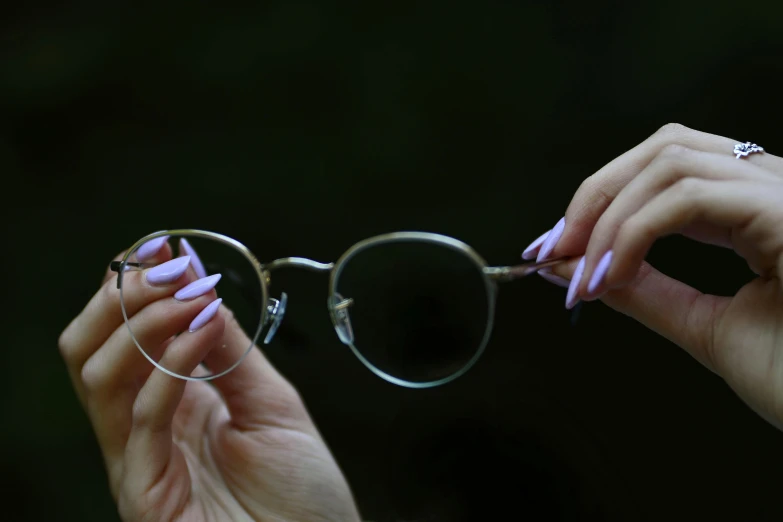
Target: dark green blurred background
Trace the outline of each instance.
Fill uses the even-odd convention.
[[[780,2],[611,2],[551,1],[349,5],[291,1],[218,11],[204,3],[142,10],[135,5],[50,9],[21,4],[2,18],[0,70],[0,169],[2,173],[3,295],[0,400],[0,502],[3,520],[108,521],[117,518],[91,428],[78,405],[57,349],[57,336],[96,290],[109,259],[145,234],[162,228],[191,227],[217,231],[240,239],[264,259],[293,255],[332,260],[357,240],[381,232],[407,229],[439,232],[461,238],[494,264],[515,263],[524,247],[561,217],[580,181],[669,121],[756,143],[776,154],[783,150],[780,95],[783,43]],[[575,327],[563,307],[565,292],[535,277],[502,288],[493,339],[481,361],[464,377],[442,388],[415,392],[376,379],[336,338],[325,310],[326,281],[323,275],[295,271],[276,274],[275,288],[291,296],[284,330],[265,353],[299,389],[353,487],[364,518],[378,520],[531,520],[542,521],[779,520],[783,437],[752,412],[717,378],[676,347],[597,302],[585,306]],[[751,275],[736,255],[673,238],[660,242],[649,257],[658,267],[706,291],[729,294]]]

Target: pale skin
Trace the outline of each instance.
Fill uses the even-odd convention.
[[[78,396],[90,418],[105,460],[111,491],[124,521],[292,521],[349,522],[361,520],[347,483],[293,386],[274,369],[259,349],[252,350],[242,364],[226,376],[205,383],[174,378],[153,367],[139,352],[123,322],[114,272],[107,272],[101,289],[61,335],[59,345]],[[187,368],[195,367],[214,338],[238,346],[248,346],[250,341],[224,305],[217,316],[196,332],[168,340],[173,333],[184,330],[190,320],[216,296],[214,291],[187,303],[171,304],[173,292],[198,278],[191,269],[172,284],[149,285],[141,272],[127,272],[124,284],[126,306],[137,337],[162,343],[173,357],[193,354]],[[172,250],[167,244],[149,263],[170,261]],[[191,371],[163,364],[170,369]]]
[[[783,269],[783,159],[766,152],[737,159],[731,152],[738,141],[672,124],[664,128],[584,181],[574,196],[565,214],[566,226],[551,255],[579,257],[554,269],[553,273],[573,282],[575,297],[587,301],[599,298],[608,306],[635,319],[685,349],[694,358],[721,377],[756,412],[779,429],[783,428],[783,288],[780,277]],[[661,237],[678,233],[698,241],[734,249],[758,276],[730,297],[705,294],[656,270],[643,259],[654,242]],[[609,249],[614,253],[607,274],[592,293],[587,289],[598,262]],[[572,278],[582,254],[585,260],[583,276],[575,283]]]
[[[600,300],[673,341],[726,381],[748,405],[779,429],[783,422],[783,247],[783,159],[765,152],[737,160],[731,153],[736,141],[670,124],[584,181],[566,210],[564,230],[550,256],[578,256],[552,270],[556,275],[571,280],[580,257],[585,256],[583,277],[572,283],[574,297],[584,300]],[[120,309],[114,273],[108,271],[100,290],[61,335],[59,345],[78,397],[88,413],[105,461],[111,491],[124,521],[357,521],[361,519],[347,483],[293,386],[274,369],[258,348],[252,351],[242,364],[226,376],[207,382],[190,382],[164,375],[142,356],[128,334]],[[240,346],[249,341],[226,307],[196,333],[171,340],[172,328],[182,329],[217,294],[213,291],[175,309],[170,307],[171,295],[197,277],[190,270],[172,284],[149,286],[141,272],[128,273],[125,285],[130,319],[141,336],[166,348],[166,356],[182,358],[182,372],[198,364],[211,340],[221,335]],[[654,240],[675,233],[736,250],[759,276],[730,297],[706,295],[661,273],[643,260]],[[586,288],[599,261],[609,249],[614,253],[607,273],[592,293]],[[170,259],[173,252],[167,245],[155,257],[156,264]]]

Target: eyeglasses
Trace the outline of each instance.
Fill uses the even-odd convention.
[[[135,344],[150,362],[169,375],[186,380],[211,380],[227,374],[238,366],[265,332],[263,343],[269,345],[284,318],[289,298],[283,292],[278,299],[269,297],[272,272],[291,266],[328,274],[327,310],[339,340],[372,372],[391,383],[412,388],[428,388],[448,383],[467,372],[482,355],[492,333],[498,283],[514,280],[567,260],[562,258],[510,266],[489,266],[473,248],[454,238],[428,232],[398,232],[371,237],[351,246],[335,263],[323,263],[300,257],[286,257],[262,264],[247,246],[232,238],[214,232],[190,229],[160,231],[143,237],[132,246],[122,260],[113,262],[123,316]],[[140,311],[142,278],[188,285],[172,298],[161,299]],[[183,369],[176,356],[165,353],[172,340],[190,334],[203,357],[195,370]],[[207,328],[212,312],[231,307],[224,317],[234,318],[248,335],[239,337],[231,327]]]

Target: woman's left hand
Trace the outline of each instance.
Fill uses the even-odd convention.
[[[721,376],[756,412],[778,427],[783,427],[783,202],[783,159],[765,152],[737,158],[732,152],[737,141],[675,125],[667,125],[653,136],[586,179],[573,198],[562,221],[525,251],[524,257],[578,256],[574,261],[557,266],[544,276],[555,282],[570,281],[565,305],[570,308],[579,300],[600,299],[610,307],[632,317],[684,348],[704,365]],[[758,276],[730,297],[708,295],[663,274],[643,260],[656,239],[678,232],[692,239],[735,250]]]

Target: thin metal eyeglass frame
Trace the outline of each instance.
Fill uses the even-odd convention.
[[[269,298],[268,286],[271,282],[271,272],[280,268],[295,267],[320,272],[330,272],[327,308],[336,331],[340,320],[337,315],[340,309],[350,306],[351,299],[343,299],[332,305],[332,298],[337,295],[336,290],[340,275],[348,262],[359,252],[378,245],[399,242],[423,242],[443,246],[454,250],[468,257],[476,266],[484,280],[486,290],[488,310],[487,322],[481,343],[473,357],[458,371],[439,380],[423,382],[412,382],[397,378],[379,369],[363,356],[353,342],[344,342],[338,331],[338,338],[351,349],[355,356],[369,369],[378,376],[391,383],[408,388],[427,388],[443,385],[465,374],[482,355],[489,341],[494,325],[494,316],[497,291],[497,283],[508,282],[531,274],[541,269],[574,259],[570,257],[556,258],[540,262],[532,262],[510,266],[491,266],[469,245],[452,237],[428,232],[396,232],[379,235],[358,242],[345,251],[335,263],[324,263],[301,257],[288,257],[277,259],[265,264],[260,262],[250,249],[240,242],[223,234],[195,229],[173,229],[152,233],[142,238],[132,245],[121,261],[112,263],[111,270],[118,272],[117,286],[120,292],[120,302],[123,316],[131,337],[139,350],[154,366],[170,376],[190,381],[208,381],[228,374],[239,365],[255,346],[269,319],[267,305]],[[239,360],[227,369],[215,374],[197,377],[178,374],[165,368],[147,354],[133,333],[124,303],[122,277],[127,270],[144,270],[148,264],[129,261],[131,257],[140,246],[153,239],[167,235],[181,237],[198,237],[217,241],[238,250],[254,268],[259,282],[262,296],[259,324],[248,347]]]

